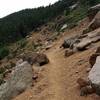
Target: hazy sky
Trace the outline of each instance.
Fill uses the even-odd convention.
[[[50,4],[51,2],[51,4],[59,0],[0,0],[0,18],[1,18],[7,15],[20,10],[27,8],[33,8],[38,7],[44,5],[45,6]]]

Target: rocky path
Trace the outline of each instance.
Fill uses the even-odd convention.
[[[93,49],[87,50],[83,52],[79,52],[74,54],[71,56],[67,58],[64,57],[64,50],[58,47],[61,45],[61,44],[64,38],[64,35],[63,38],[62,38],[56,42],[52,48],[46,52],[45,52],[50,60],[50,63],[44,66],[40,72],[39,79],[38,79],[36,84],[33,88],[28,90],[24,93],[20,95],[16,98],[14,100],[100,100],[100,98],[98,99],[98,97],[94,94],[85,97],[81,97],[80,94],[80,90],[78,89],[77,82],[76,82],[79,77],[87,76],[87,72],[86,71],[89,66],[88,62],[89,56],[93,53]],[[100,44],[99,42],[98,44]]]

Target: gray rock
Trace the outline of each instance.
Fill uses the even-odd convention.
[[[88,49],[89,46],[93,43],[100,41],[100,28],[97,29],[93,31],[83,35],[84,34],[76,35],[76,36],[65,39],[62,45],[60,46],[64,48],[69,48],[74,50],[72,51],[82,51]]]
[[[24,62],[21,64],[16,66],[14,70],[12,72],[10,77],[5,84],[1,85],[0,88],[0,100],[10,100],[14,97],[18,95],[24,91],[29,87],[32,85],[32,78],[33,74],[32,67],[29,63],[28,65],[28,62]]]
[[[91,40],[87,38],[84,38],[80,43],[75,46],[76,49],[77,47],[77,50],[82,51],[80,50],[85,50],[87,46],[91,44]]]
[[[98,56],[96,60],[96,62],[93,67],[89,73],[89,76],[88,77],[91,82],[92,87],[96,90],[96,94],[100,95],[100,56]]]
[[[80,43],[76,44],[77,45],[73,46],[79,50],[85,50],[87,46],[88,46],[92,43],[94,43],[100,40],[100,28],[95,30],[91,32],[90,31],[87,35],[89,36],[82,38],[84,39],[81,39]]]
[[[81,41],[78,41],[77,37],[78,39],[78,36],[73,36],[75,37],[72,37],[65,39],[62,45],[61,46],[61,47],[66,48],[71,48],[72,49],[73,48],[73,44]]]

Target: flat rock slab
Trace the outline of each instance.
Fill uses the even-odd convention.
[[[87,36],[88,37],[86,37],[82,39],[81,39],[80,43],[79,43],[76,45],[75,45],[78,50],[84,50],[84,48],[85,48],[92,43],[94,43],[100,40],[100,28],[96,30],[88,33]]]

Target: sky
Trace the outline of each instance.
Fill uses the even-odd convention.
[[[10,14],[14,12],[20,11],[20,10],[28,8],[35,8],[41,6],[45,5],[44,6],[51,4],[50,3],[52,4],[56,2],[57,1],[59,0],[0,0],[0,18],[1,18]]]

